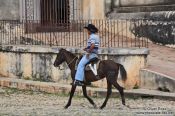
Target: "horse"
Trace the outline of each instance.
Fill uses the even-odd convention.
[[[101,60],[98,67],[97,71],[98,75],[98,79],[91,70],[87,71],[85,71],[85,78],[86,82],[94,82],[100,80],[104,78],[106,78],[107,82],[107,94],[105,100],[101,106],[100,109],[103,109],[106,105],[109,98],[112,92],[112,85],[117,89],[118,89],[119,92],[122,100],[122,104],[125,105],[125,99],[124,92],[124,88],[120,86],[117,82],[119,70],[120,70],[121,77],[122,81],[126,81],[127,77],[127,74],[125,69],[123,65],[115,62],[111,60]],[[74,54],[62,48],[59,51],[59,52],[57,55],[53,65],[56,67],[57,67],[64,62],[66,62],[71,71],[71,76],[73,83],[75,79],[76,68],[75,70],[76,62],[78,59],[78,57]],[[86,99],[92,104],[94,108],[98,108],[97,107],[93,100],[87,95],[87,91],[86,89],[87,85],[83,85],[82,88],[83,94]],[[69,99],[65,107],[63,108],[67,109],[71,104],[72,98],[76,89],[76,85],[74,84],[72,84],[71,90],[70,94]]]

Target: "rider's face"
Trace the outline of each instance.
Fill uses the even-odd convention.
[[[85,29],[88,35],[90,35],[92,33],[87,29]]]

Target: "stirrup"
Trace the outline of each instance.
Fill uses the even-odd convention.
[[[75,80],[73,84],[77,86],[83,86],[86,85],[82,82],[78,80]]]
[[[84,84],[89,86],[92,85],[91,82],[84,82]]]

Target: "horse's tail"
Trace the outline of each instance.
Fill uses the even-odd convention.
[[[126,81],[127,77],[127,73],[123,65],[119,64],[119,66],[121,77],[123,81]]]

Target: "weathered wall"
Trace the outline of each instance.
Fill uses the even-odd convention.
[[[105,3],[106,9],[105,7],[105,12],[108,18],[113,18],[111,19],[117,18],[121,18],[126,19],[131,18],[135,19],[136,18],[145,18],[146,14],[148,17],[146,17],[147,18],[152,17],[148,15],[150,15],[153,12],[157,13],[158,19],[160,14],[161,15],[163,15],[158,13],[161,11],[165,11],[169,12],[170,11],[174,11],[175,9],[175,1],[173,0],[107,0],[106,5]],[[166,15],[165,16],[166,18]]]
[[[5,19],[13,20],[21,18],[19,16],[19,0],[0,0],[0,20]]]
[[[105,17],[105,6],[104,2],[105,4],[104,0],[83,0],[83,11],[82,16],[83,14],[83,19],[104,19]]]
[[[152,71],[144,69],[143,69],[141,70],[140,71],[140,76],[141,78],[140,87],[146,89],[152,89],[164,91],[169,92],[175,92],[175,79],[166,75],[162,74]]]
[[[147,38],[154,43],[156,43],[164,45],[175,45],[175,26],[174,22],[166,21],[155,21],[149,20],[151,21],[146,20],[141,23],[143,24],[136,24],[136,23],[130,28],[132,33],[137,37],[145,37]]]
[[[24,19],[26,18],[26,14],[24,10],[25,10],[25,1],[21,0],[0,0],[0,19],[8,19],[13,20]],[[74,1],[74,7],[77,7],[77,9],[82,9],[82,15],[79,16],[79,17],[75,17],[75,19],[83,18],[84,19],[103,19],[104,17],[104,0],[82,0],[82,2],[80,2]],[[27,16],[28,18],[29,19],[33,17],[34,20],[39,20],[40,18],[40,7],[38,1],[40,0],[34,0],[32,6],[30,10],[35,14],[31,15],[31,13],[26,13],[29,14],[32,16]],[[74,14],[75,15],[77,15],[78,16],[77,12],[75,9]],[[70,8],[73,9],[73,5],[71,4]],[[72,17],[73,12],[72,10],[70,12]],[[34,4],[34,9],[32,9],[32,8]],[[72,1],[69,2],[72,3]]]
[[[91,19],[102,19],[106,18],[105,15],[109,13],[107,12],[112,12],[111,9],[116,8],[122,7],[131,6],[135,7],[148,5],[148,9],[150,9],[149,5],[153,6],[160,5],[170,5],[175,4],[175,1],[173,0],[128,0],[130,1],[126,0],[82,0],[81,3],[82,4],[75,2],[74,4],[78,9],[82,9],[82,15],[79,17],[75,17],[76,20],[76,18]],[[12,20],[19,19],[25,19],[26,16],[24,15],[26,14],[24,10],[23,11],[25,5],[24,1],[23,0],[0,0],[0,19],[14,19]],[[31,9],[35,11],[34,12],[33,16],[35,20],[39,20],[40,18],[40,16],[38,15],[40,11],[39,3],[37,2],[40,0],[34,0],[34,9]],[[155,7],[155,8],[152,9],[158,9],[157,12],[160,9]],[[73,12],[71,9],[70,13],[72,16],[72,12]],[[72,10],[72,4],[69,5],[71,5],[70,7]],[[80,6],[81,7],[77,7],[76,4]],[[133,10],[132,9],[130,10],[129,8],[129,12]],[[164,7],[161,7],[161,9],[164,9]],[[76,14],[76,11],[74,11],[74,14]],[[71,0],[70,1],[70,3],[72,3]],[[147,10],[143,11],[146,12],[146,11]],[[23,1],[23,2],[19,2],[22,1]],[[133,12],[135,12],[134,10]]]
[[[26,15],[25,17],[26,14],[24,10],[25,8],[25,2],[21,0],[0,0],[0,19],[8,19],[12,20],[25,19]],[[80,17],[75,17],[75,19],[79,18],[88,19],[103,19],[104,17],[104,10],[105,3],[104,5],[104,0],[82,0],[81,4],[75,1],[74,5],[76,6],[73,6],[78,8],[76,9],[82,9],[82,15],[79,16]],[[34,20],[38,20],[40,19],[40,15],[38,15],[40,11],[40,7],[38,1],[40,0],[36,0],[32,1],[34,2],[34,9],[32,9],[30,10],[35,13],[31,16],[34,17]],[[77,12],[75,9],[74,14],[78,16],[79,14],[76,14]],[[70,10],[71,16],[73,11],[71,10],[71,12]],[[72,4],[69,5],[71,5],[70,7],[72,10]],[[28,16],[30,20],[30,18],[32,17]],[[29,13],[30,15],[32,14],[30,13]],[[72,3],[71,1],[70,3]],[[77,6],[78,5],[80,6]],[[31,7],[32,8],[33,6]]]
[[[121,7],[130,6],[138,6],[153,5],[164,5],[173,4],[174,3],[175,5],[175,1],[173,0],[114,0],[114,6],[116,7],[123,6]]]
[[[60,69],[53,67],[53,63],[59,50],[59,48],[30,47],[18,47],[12,46],[8,47],[1,47],[0,58],[0,75],[4,77],[19,78],[30,79],[34,80],[47,81],[54,81],[60,83],[64,83],[69,84],[71,81],[70,75],[70,71],[65,63],[64,62],[62,66],[60,66],[65,68],[65,70],[58,70]],[[128,78],[125,84],[126,89],[127,88],[131,88],[139,85],[140,80],[139,75],[139,69],[145,67],[146,63],[146,57],[148,53],[148,49],[101,49],[100,54],[100,58],[103,59],[111,59],[119,63],[123,64],[127,72],[128,76]],[[102,87],[106,87],[106,81],[102,80],[92,84]],[[83,52],[78,49],[68,48],[67,47],[68,50],[73,52],[79,53]]]

